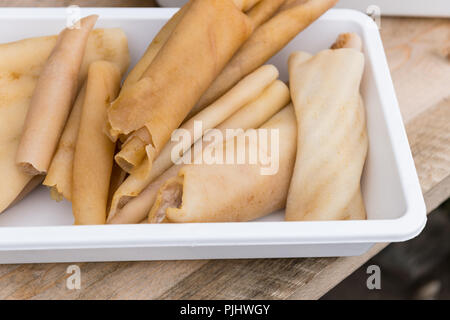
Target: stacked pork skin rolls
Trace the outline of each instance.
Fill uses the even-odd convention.
[[[188,2],[186,10],[168,38],[141,76],[135,83],[126,86],[108,110],[109,131],[111,138],[115,140],[122,137],[125,141],[120,151],[116,156],[116,161],[123,170],[130,173],[146,160],[140,171],[144,176],[150,173],[153,161],[170,138],[172,131],[178,128],[199,98],[237,50],[251,34],[253,28],[250,19],[230,0],[197,0]]]
[[[242,129],[257,128],[279,110],[289,103],[289,90],[285,84],[277,79],[279,71],[272,65],[265,65],[243,79],[234,87],[219,99],[183,124],[180,128],[190,133],[190,137],[194,138],[194,123],[201,123],[201,131],[197,140],[199,141],[190,140],[186,147],[178,150],[175,157],[173,157],[173,149],[177,147],[177,143],[171,142],[165,146],[160,155],[155,161],[146,186],[142,183],[142,179],[136,179],[131,174],[118,189],[113,198],[108,223],[138,222],[146,217],[154,199],[154,191],[150,195],[147,190],[155,190],[155,185],[159,185],[162,181],[161,176],[167,177],[169,171],[176,173],[175,169],[180,165],[175,163],[187,152],[194,149],[196,144],[200,143],[209,129],[223,130],[236,128]],[[133,190],[140,190],[139,196],[135,197],[126,196]],[[139,203],[143,206],[138,209],[135,205]]]
[[[286,221],[366,219],[366,215],[363,202],[360,184],[362,172],[367,154],[368,142],[363,102],[359,92],[364,66],[364,57],[361,51],[361,39],[355,34],[341,34],[331,49],[322,51],[314,56],[304,52],[295,52],[290,56],[289,63],[291,104],[262,124],[261,129],[276,129],[279,133],[278,143],[271,140],[265,149],[259,140],[255,145],[259,153],[267,152],[277,144],[279,159],[279,170],[273,175],[261,175],[261,164],[212,164],[175,166],[165,174],[144,193],[154,203],[148,214],[148,223],[213,222],[238,222],[254,220],[286,207]],[[215,148],[223,149],[222,153],[227,153],[231,149],[247,155],[251,145],[237,146],[235,138],[218,144]],[[235,150],[240,147],[246,150]]]
[[[197,30],[197,24],[192,17],[201,15],[202,7],[210,4],[202,4],[198,0],[188,2],[161,30],[150,45],[144,55],[126,79],[121,93],[108,112],[111,136],[124,140],[121,150],[115,156],[117,163],[129,174],[113,195],[108,218],[108,223],[136,223],[137,217],[144,218],[141,214],[128,213],[124,216],[134,219],[119,218],[118,212],[132,212],[123,208],[133,199],[140,196],[144,191],[155,187],[154,182],[168,167],[169,139],[171,134],[180,124],[180,120],[185,123],[180,127],[184,129],[199,112],[219,102],[225,104],[224,97],[229,95],[239,83],[259,70],[262,64],[275,54],[295,36],[335,4],[336,0],[288,1],[271,0],[251,1],[243,6],[241,1],[235,1],[239,9],[245,8],[246,21],[253,27],[247,39],[222,67],[212,81],[208,77],[209,84],[201,90],[190,92],[199,94],[196,101],[192,103],[185,94],[175,97],[179,92],[184,92],[198,81],[187,81],[187,77],[182,77],[179,84],[175,81],[170,81],[171,85],[163,85],[162,90],[169,90],[174,97],[168,108],[162,107],[169,102],[167,95],[160,93],[148,99],[137,100],[138,92],[150,94],[150,80],[163,72],[163,62],[167,64],[168,71],[173,64],[182,65],[180,59],[161,57],[170,54],[174,57],[181,54],[183,58],[189,49],[175,50],[180,47],[178,33],[187,34],[183,39],[194,39],[191,32],[186,31],[185,25],[189,24],[193,30]],[[116,124],[139,114],[137,121],[143,122],[147,111],[153,124],[140,124],[133,127],[131,131],[119,129]],[[197,77],[200,67],[190,69],[187,65],[185,72],[192,72],[193,77]],[[199,49],[198,43],[185,40],[185,45]],[[263,87],[265,83],[262,79],[256,87]],[[205,61],[195,61],[200,65],[209,64]],[[229,14],[240,15],[230,8]],[[159,104],[156,99],[164,99],[163,104]],[[148,90],[143,87],[148,82]],[[142,113],[137,108],[144,108]],[[156,89],[159,85],[152,84]],[[184,112],[189,109],[189,115]],[[159,72],[154,68],[161,68]],[[243,128],[252,128],[244,125]]]
[[[0,98],[0,129],[1,139],[0,169],[0,212],[10,207],[41,182],[50,189],[51,199],[71,201],[75,225],[158,223],[244,222],[258,219],[285,208],[285,220],[292,221],[366,219],[360,180],[369,147],[363,100],[359,91],[364,69],[364,58],[361,39],[355,34],[342,34],[331,47],[314,55],[299,51],[291,54],[288,62],[289,86],[279,79],[279,69],[266,62],[299,33],[335,4],[337,0],[190,0],[161,29],[121,84],[130,62],[126,35],[120,29],[94,29],[98,16],[82,18],[79,29],[66,28],[58,36],[29,39],[0,46]]]

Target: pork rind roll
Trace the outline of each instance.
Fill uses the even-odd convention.
[[[121,74],[119,69],[114,64],[104,61],[96,61],[90,66],[86,88],[86,92],[81,114],[80,124],[73,162],[73,177],[72,206],[76,224],[82,225],[91,224],[104,224],[106,220],[106,214],[115,145],[104,132],[107,117],[106,112],[109,105],[117,96],[120,86]]]
[[[297,128],[293,109],[290,105],[278,113],[259,129],[268,130],[276,130],[279,134],[279,139],[267,141],[267,146],[260,140],[253,146],[248,141],[245,145],[245,150],[241,149],[233,138],[216,147],[223,148],[224,154],[232,149],[236,151],[235,155],[245,153],[253,147],[264,154],[268,155],[274,150],[279,156],[278,170],[273,174],[262,174],[262,163],[252,164],[248,161],[243,164],[212,164],[186,165],[181,168],[177,177],[167,180],[160,189],[154,205],[149,215],[149,222],[153,223],[170,222],[237,222],[253,220],[264,216],[285,206],[289,183],[295,161]]]
[[[28,39],[0,45],[0,98],[0,135],[3,139],[0,139],[0,177],[0,212],[4,211],[17,200],[19,196],[22,197],[42,180],[42,176],[35,179],[18,168],[15,162],[15,158],[20,138],[29,106],[31,97],[42,69],[57,41],[57,36],[48,36]],[[79,83],[83,82],[89,66],[93,61],[101,59],[113,61],[123,70],[127,68],[129,61],[127,41],[125,34],[119,29],[96,29],[90,33],[87,43],[83,61],[79,75]]]
[[[108,112],[111,138],[115,139],[120,136],[129,136],[116,158],[117,163],[127,172],[131,172],[145,157],[149,157],[149,172],[152,161],[169,139],[172,132],[180,125],[199,98],[223,68],[235,52],[249,36],[252,30],[251,23],[247,16],[239,10],[231,0],[195,0],[186,11],[167,41],[150,64],[139,81],[124,88],[119,97],[112,105]]]
[[[298,126],[297,144],[298,148],[295,168],[290,187],[286,211],[286,220],[328,220],[365,219],[366,215],[361,194],[360,180],[368,149],[368,141],[364,108],[359,89],[364,67],[364,56],[359,50],[347,48],[332,50],[325,50],[313,56],[303,52],[293,53],[289,60],[289,66],[291,95],[295,110]]]

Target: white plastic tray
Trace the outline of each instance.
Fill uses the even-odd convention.
[[[287,81],[287,58],[293,50],[316,52],[329,46],[340,32],[356,32],[363,37],[366,68],[361,90],[366,103],[370,148],[362,182],[363,195],[368,215],[368,221],[300,222],[283,222],[283,213],[279,212],[257,222],[239,223],[83,226],[73,226],[70,203],[57,203],[51,200],[47,190],[41,186],[21,202],[0,215],[0,263],[55,262],[131,260],[292,257],[342,256],[363,254],[375,243],[407,240],[417,235],[425,225],[426,211],[379,34],[375,23],[362,13],[349,10],[331,10],[297,37],[270,61],[280,69],[282,79]],[[101,15],[97,27],[121,27],[127,32],[133,65],[137,61],[157,31],[175,11],[174,9],[91,8],[82,10],[82,16],[94,13]],[[66,10],[53,8],[29,9],[0,9],[0,42],[8,42],[28,37],[55,34],[65,26]]]

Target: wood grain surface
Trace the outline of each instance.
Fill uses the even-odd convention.
[[[69,264],[0,265],[0,299],[226,299],[317,299],[341,281],[374,255],[384,248],[384,243],[372,248],[367,254],[357,257],[335,258],[235,260],[126,262],[110,263],[79,263],[82,273],[82,290],[67,290],[66,285],[66,269]],[[450,19],[415,19],[383,18],[381,32],[394,83],[426,202],[429,212],[450,196]],[[50,6],[76,4],[87,6],[113,5],[117,6],[152,5],[153,1],[6,1],[0,0],[0,6],[30,6],[41,5]]]

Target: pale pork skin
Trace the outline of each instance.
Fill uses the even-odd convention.
[[[16,156],[16,162],[20,169],[26,173],[32,175],[46,174],[57,146],[79,88],[79,75],[89,35],[99,16],[91,15],[80,20],[80,28],[64,29],[59,35],[55,46],[45,64],[37,82],[30,104]]]
[[[119,68],[115,65],[106,61],[96,61],[90,65],[87,81],[85,97],[82,109],[79,130],[75,150],[73,163],[72,207],[76,225],[106,224],[107,206],[115,145],[104,132],[104,125],[106,121],[106,111],[111,101],[116,98],[119,91],[121,75]]]
[[[15,158],[33,92],[42,70],[57,42],[57,36],[48,36],[21,40],[13,43],[0,44],[0,96],[4,97],[0,102],[0,134],[2,138],[0,145],[2,152],[0,159],[0,205],[0,213],[24,196],[42,181],[42,175],[36,178],[24,172],[16,165]],[[104,59],[115,63],[123,72],[128,67],[129,59],[127,39],[123,31],[119,29],[95,29],[89,34],[83,59],[78,78],[78,83],[83,83],[86,77],[89,65],[94,61]],[[47,185],[54,186],[63,184],[71,188],[71,182],[65,179],[71,175],[73,147],[66,146],[55,163],[54,170],[49,169]],[[64,188],[65,195],[70,196],[65,192],[69,188]]]
[[[286,212],[286,220],[294,221],[305,220],[345,220],[350,219],[359,220],[367,218],[361,192],[361,177],[368,150],[368,140],[364,107],[359,90],[364,68],[364,56],[361,52],[361,41],[356,34],[342,34],[331,48],[335,49],[321,51],[314,56],[303,52],[293,53],[289,60],[291,95],[295,109],[298,127],[297,145],[298,145],[296,162],[288,197]]]

